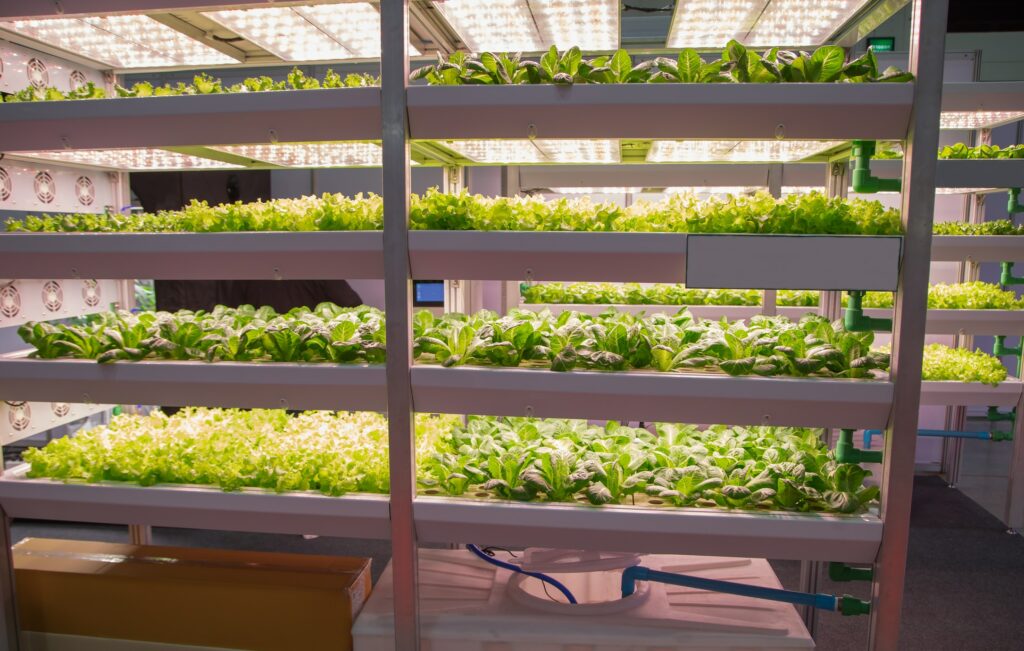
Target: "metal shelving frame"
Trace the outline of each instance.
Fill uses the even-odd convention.
[[[459,542],[480,539],[599,548],[631,548],[639,530],[650,535],[645,549],[697,553],[716,553],[875,563],[870,649],[897,650],[905,568],[917,426],[936,169],[947,0],[913,0],[910,68],[917,80],[908,85],[763,86],[539,88],[408,88],[409,0],[381,0],[382,78],[378,109],[383,152],[384,218],[382,272],[385,281],[389,354],[386,368],[147,363],[101,368],[93,364],[3,360],[0,373],[27,392],[59,390],[72,397],[88,386],[90,399],[164,396],[172,389],[180,402],[256,406],[383,409],[389,412],[391,498],[285,496],[245,493],[227,496],[208,489],[71,486],[10,476],[0,479],[0,503],[6,510],[0,530],[0,600],[4,606],[1,636],[12,650],[18,647],[8,525],[12,514],[122,522],[152,512],[151,523],[270,530],[348,531],[347,522],[358,534],[392,539],[396,649],[418,649],[417,542]],[[624,137],[629,134],[601,116],[626,116],[639,125],[634,109],[645,111],[662,137],[889,137],[907,140],[901,205],[905,230],[897,284],[891,381],[874,382],[685,376],[559,374],[522,370],[414,368],[411,353],[411,286],[421,233],[409,233],[410,141],[412,137]],[[605,509],[568,505],[510,505],[496,500],[475,502],[416,496],[413,412],[434,407],[480,413],[480,407],[438,385],[442,381],[472,386],[479,370],[491,388],[484,412],[532,414],[538,380],[563,393],[599,391],[624,403],[652,386],[665,404],[676,395],[712,397],[703,408],[709,421],[734,422],[737,390],[753,399],[741,419],[748,422],[799,422],[804,404],[820,425],[884,426],[887,431],[879,513],[855,517],[724,513],[625,506]],[[296,277],[288,265],[267,268],[255,260],[301,239],[274,235],[268,248],[226,244],[238,256],[239,277]],[[121,272],[172,273],[168,260],[136,259]],[[140,0],[139,9],[196,8],[210,3],[185,0]],[[66,9],[73,14],[124,8],[122,3],[83,0]],[[824,422],[836,399],[861,406],[843,422]],[[262,524],[257,520],[297,509],[306,515],[282,524]],[[251,121],[265,143],[277,139],[276,127],[263,119]],[[33,1],[17,11],[52,15],[53,4]],[[506,112],[508,119],[478,119],[484,105]],[[288,251],[294,261],[306,245],[327,256],[324,245],[308,242]],[[700,133],[681,130],[678,124],[707,120]],[[458,106],[469,106],[473,120],[452,118]],[[593,415],[578,397],[570,405],[580,416]],[[354,246],[376,261],[376,243]],[[96,264],[103,251],[91,251],[80,265]],[[211,260],[224,244],[207,237]],[[337,275],[351,278],[351,265],[339,263]],[[236,265],[207,261],[209,272]],[[761,106],[760,119],[750,120],[751,103]],[[344,397],[352,385],[361,386],[356,399]],[[256,102],[252,99],[218,98],[216,102]],[[343,122],[345,106],[332,106]],[[161,386],[161,377],[169,373],[173,383]],[[743,115],[725,122],[714,115]],[[227,398],[202,398],[215,391]],[[165,138],[197,139],[172,133]],[[66,143],[81,148],[87,140]],[[511,264],[508,273],[525,271]]]

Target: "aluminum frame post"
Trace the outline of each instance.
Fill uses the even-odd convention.
[[[881,515],[884,525],[874,575],[869,646],[874,651],[898,651],[910,525],[917,431],[919,416],[922,366],[935,196],[935,182],[943,76],[948,0],[913,0],[910,36],[910,71],[915,75],[914,92],[902,177],[902,220],[905,233],[903,256],[895,304],[891,377],[894,384],[894,400],[886,433],[881,488]]]
[[[17,651],[20,647],[20,637],[18,627],[17,608],[12,550],[11,520],[4,511],[0,508],[0,608],[2,608],[2,618],[0,618],[0,641],[8,651]]]
[[[411,186],[410,153],[406,100],[409,72],[407,45],[409,41],[409,0],[381,0],[381,64],[382,156],[384,228],[386,333],[388,342],[386,369],[389,439],[390,499],[395,649],[401,651],[416,651],[419,647],[417,588],[417,548],[413,508],[415,493],[415,436],[411,381],[412,346],[411,337],[412,302],[408,226]]]
[[[1011,462],[1008,477],[1007,494],[1004,515],[1004,521],[1010,533],[1021,533],[1024,528],[1024,396],[1023,394],[1016,407],[1017,416],[1014,422]]]
[[[803,592],[812,593],[818,593],[820,589],[820,583],[822,571],[822,563],[818,561],[801,561],[800,566],[800,577],[799,590]],[[815,638],[817,618],[817,608],[806,606],[799,606],[797,609],[811,637]]]

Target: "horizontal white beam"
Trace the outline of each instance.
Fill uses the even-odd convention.
[[[381,138],[380,88],[345,88],[337,89],[299,90],[66,101],[10,103],[0,104],[0,120],[5,126],[2,148],[6,152],[23,152],[45,150],[188,146],[358,140],[376,140]]]
[[[921,400],[921,406],[988,406],[1013,407],[1017,405],[1021,397],[1023,384],[1015,378],[1010,378],[996,386],[992,386],[976,383],[968,383],[948,381],[922,381]]]
[[[91,360],[0,359],[0,396],[7,400],[57,401],[63,402],[254,408],[276,408],[306,410],[353,410],[386,411],[385,371],[383,366],[316,364],[152,361],[100,364]]]
[[[912,84],[654,84],[498,86],[415,86],[408,89],[410,132],[414,139],[541,138],[742,138],[773,140],[777,137],[826,140],[863,139],[904,139],[907,133],[913,89]]]
[[[520,232],[412,231],[409,238],[413,277],[423,279],[651,282],[685,282],[695,287],[837,289],[895,289],[901,246],[900,237],[736,235],[704,235],[673,233]]]
[[[940,159],[937,164],[936,173],[936,188],[1008,188],[1024,186],[1024,159]],[[871,163],[873,173],[881,178],[900,178],[902,174],[903,160],[878,160]]]
[[[125,233],[117,233],[12,233],[0,235],[0,277],[37,278],[136,278],[159,279],[338,279],[383,277],[383,237],[381,231],[355,231],[351,232]]]
[[[156,13],[179,11],[196,11],[265,6],[304,5],[320,4],[326,1],[338,2],[357,1],[355,0],[282,0],[237,0],[221,3],[204,0],[64,0],[57,2],[50,0],[19,0],[15,1],[0,3],[0,19],[6,20],[50,17],[59,18],[75,16]]]
[[[524,190],[558,187],[633,187],[654,188],[677,187],[767,187],[770,163],[689,163],[667,164],[632,163],[619,165],[526,165],[518,167],[519,187]],[[826,165],[822,163],[782,163],[782,186],[824,186]]]
[[[583,505],[518,503],[489,499],[456,499],[419,496],[414,503],[414,514],[419,541],[427,543],[463,543],[470,541],[476,544],[652,553],[666,553],[850,562],[870,562],[874,560],[881,537],[882,523],[875,515],[852,516],[774,512],[749,512],[691,508],[608,506],[597,508]]]
[[[420,365],[412,369],[414,407],[417,412],[458,413],[521,416],[732,424],[859,428],[879,428],[885,425],[893,393],[893,384],[884,380],[848,380],[844,379],[735,377],[708,373],[613,372],[577,371],[560,373],[542,369],[460,367],[454,368]]]
[[[131,484],[110,482],[99,484],[65,483],[44,479],[25,479],[26,465],[5,472],[0,482],[0,506],[9,517],[18,518],[118,524],[139,523],[156,526],[287,534],[308,534],[340,537],[386,539],[390,536],[389,521],[389,498],[385,495],[352,494],[341,497],[332,497],[310,492],[294,492],[279,494],[259,489],[247,489],[237,492],[224,492],[218,489],[194,486],[162,485],[143,487]]]
[[[935,235],[932,240],[932,253],[931,257],[933,261],[944,261],[1003,262],[1024,262],[1024,236],[983,236],[961,235]]]
[[[941,110],[950,112],[973,111],[1019,111],[1024,112],[1024,81],[987,81],[983,82],[944,82],[941,104]]]

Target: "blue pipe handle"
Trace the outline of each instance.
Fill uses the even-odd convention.
[[[621,587],[623,599],[635,593],[636,581],[652,581],[704,590],[808,606],[836,612],[839,608],[839,600],[835,595],[806,593],[779,589],[768,588],[740,583],[717,580],[654,570],[640,566],[633,566],[623,570]]]
[[[949,430],[927,429],[918,429],[918,435],[927,437],[958,438],[984,440],[988,440],[992,439],[992,433],[985,431],[961,431]],[[873,436],[882,434],[882,430],[864,430],[864,443],[865,447],[870,447]]]

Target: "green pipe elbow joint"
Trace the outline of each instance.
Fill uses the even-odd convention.
[[[849,299],[844,313],[844,325],[845,329],[852,332],[872,331],[891,332],[893,323],[891,319],[865,316],[862,307],[862,302],[865,292],[860,290],[852,290],[848,292]]]
[[[872,175],[870,167],[870,161],[876,150],[876,142],[872,140],[854,140],[852,147],[854,162],[854,168],[851,175],[852,185],[854,192],[865,194],[870,194],[880,192],[900,192],[902,183],[900,179],[881,179]]]
[[[835,452],[835,457],[838,462],[843,463],[881,463],[883,459],[883,455],[882,451],[865,451],[856,448],[853,443],[853,429],[841,429],[839,439],[836,445]]]

